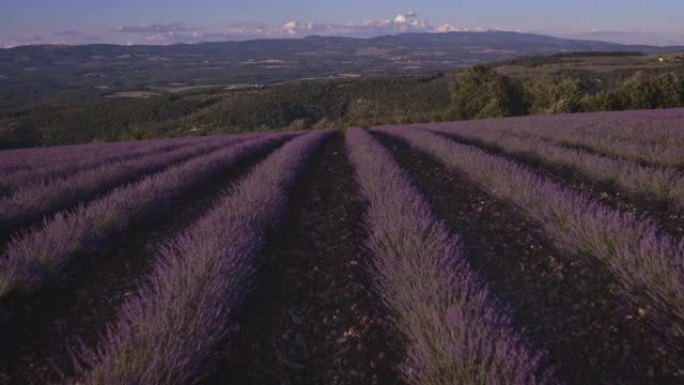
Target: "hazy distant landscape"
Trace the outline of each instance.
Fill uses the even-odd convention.
[[[681,89],[684,76],[684,54],[675,47],[629,46],[591,41],[579,41],[509,32],[412,33],[366,39],[324,37],[164,46],[29,46],[0,51],[0,73],[7,74],[0,84],[0,148],[256,131],[394,124],[529,114],[672,107],[684,105]],[[511,91],[489,90],[504,104],[491,111],[461,113],[464,107],[455,105],[459,75],[477,63],[495,71],[499,79],[480,80],[499,82]],[[474,100],[482,90],[475,87],[464,98]],[[514,92],[508,97],[500,93]]]
[[[313,36],[302,39],[281,39],[160,46],[124,46],[102,45],[76,46],[28,46],[0,50],[0,108],[14,107],[53,102],[83,101],[95,96],[111,97],[135,95],[143,91],[146,95],[167,94],[202,88],[219,88],[274,84],[286,81],[396,75],[426,74],[448,71],[475,64],[522,56],[578,51],[626,51],[648,53],[675,51],[677,47],[630,46],[594,41],[569,40],[539,35],[494,31],[490,32],[468,32],[405,34],[364,39]]]

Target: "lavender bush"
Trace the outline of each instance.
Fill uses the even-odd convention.
[[[242,138],[227,136],[209,143],[203,142],[194,145],[186,146],[167,152],[155,153],[104,165],[91,169],[84,169],[68,177],[36,182],[23,187],[6,197],[0,197],[0,229],[7,231],[13,227],[39,218],[44,215],[89,199],[102,192],[121,184],[134,180],[147,173],[160,171],[175,163],[216,150],[243,140]]]
[[[377,130],[407,141],[412,146],[431,155],[449,167],[460,170],[493,195],[510,201],[520,208],[540,224],[559,247],[573,253],[584,253],[596,257],[608,266],[625,288],[625,296],[633,306],[651,310],[650,319],[658,330],[679,338],[684,336],[684,240],[659,233],[657,227],[650,222],[625,213],[618,212],[593,201],[584,195],[573,192],[556,183],[540,178],[526,168],[500,157],[490,155],[473,147],[462,145],[435,134],[408,127],[385,127]]]
[[[485,385],[514,384],[524,385],[556,383],[540,369],[540,355],[534,353],[514,330],[507,310],[498,305],[483,282],[471,269],[463,254],[458,237],[450,233],[442,222],[434,218],[425,200],[411,183],[407,174],[395,163],[390,154],[361,129],[349,129],[346,138],[347,150],[354,165],[363,194],[369,205],[366,221],[370,234],[368,245],[373,255],[374,284],[381,297],[392,312],[397,330],[401,332],[407,341],[406,358],[400,369],[408,384],[425,385],[479,384]]]
[[[120,151],[147,148],[145,147],[175,144],[192,144],[211,140],[220,136],[171,138],[122,142],[102,143],[71,145],[8,150],[0,150],[0,175],[22,170],[44,168],[56,163],[66,163],[77,162],[81,159],[116,153]]]
[[[8,194],[25,185],[39,181],[66,177],[84,169],[95,168],[105,164],[156,153],[168,152],[197,142],[175,140],[173,141],[165,142],[143,146],[134,144],[124,148],[116,147],[107,147],[101,151],[85,151],[78,157],[70,157],[60,160],[58,156],[52,163],[38,167],[27,168],[18,170],[8,170],[0,173],[0,194]],[[27,161],[31,161],[30,157]]]
[[[254,270],[254,257],[262,249],[265,229],[279,220],[285,210],[288,192],[300,171],[315,149],[330,132],[319,131],[304,135],[285,145],[256,167],[236,188],[232,195],[225,197],[212,211],[167,244],[159,253],[155,269],[149,282],[143,286],[135,296],[123,305],[117,321],[111,325],[98,347],[94,349],[82,348],[78,359],[80,363],[77,378],[68,382],[75,384],[107,385],[150,384],[195,384],[201,376],[202,363],[234,326],[233,318],[249,286]]]
[[[131,222],[146,216],[169,205],[176,198],[193,187],[210,180],[243,158],[268,149],[288,138],[291,134],[279,135],[275,134],[235,145],[188,161],[174,166],[163,172],[152,175],[136,183],[123,186],[98,199],[69,212],[61,212],[46,220],[42,227],[25,232],[13,238],[4,254],[0,259],[0,299],[13,291],[22,290],[27,291],[37,288],[48,278],[60,272],[71,258],[79,252],[97,247],[100,242],[111,234],[124,229]]]
[[[510,154],[522,153],[548,163],[572,168],[597,182],[612,183],[624,191],[634,194],[646,195],[658,199],[670,201],[680,209],[684,209],[684,174],[673,168],[643,166],[635,161],[615,159],[561,146],[533,137],[521,138],[517,136],[509,135],[507,131],[493,129],[485,130],[457,129],[446,129],[442,128],[435,131],[471,140],[475,140],[488,145],[496,147]]]
[[[430,128],[444,128],[477,130],[497,128],[512,134],[541,138],[601,154],[638,161],[644,161],[656,165],[684,167],[684,108],[661,110],[643,110],[562,115],[532,116],[525,117],[463,122],[431,124]]]

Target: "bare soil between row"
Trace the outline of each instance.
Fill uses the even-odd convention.
[[[165,241],[194,222],[211,209],[220,198],[229,192],[233,185],[270,152],[269,150],[251,156],[226,169],[219,177],[193,189],[167,207],[148,218],[133,224],[123,233],[117,234],[105,241],[96,251],[81,254],[72,260],[63,273],[43,288],[33,293],[16,295],[0,302],[0,384],[23,385],[49,383],[73,372],[72,357],[68,349],[81,342],[87,345],[94,345],[106,329],[106,325],[116,319],[119,308],[128,297],[132,296],[154,266],[156,251]]]
[[[449,170],[430,157],[410,148],[406,144],[382,135],[376,135],[392,152],[402,167],[409,172],[414,182],[427,197],[435,214],[463,239],[465,251],[472,265],[485,279],[496,296],[513,311],[515,326],[526,336],[535,348],[546,352],[547,364],[561,380],[570,385],[600,384],[649,385],[681,384],[684,379],[684,357],[677,347],[654,336],[645,319],[641,318],[636,309],[628,309],[621,305],[617,295],[618,285],[604,266],[592,257],[580,255],[568,255],[558,250],[539,227],[509,203],[495,199],[479,188],[465,176],[456,171]]]
[[[156,167],[150,171],[143,171],[124,181],[115,185],[94,190],[87,198],[77,201],[68,200],[62,202],[59,208],[50,210],[43,214],[20,222],[11,228],[3,228],[0,224],[0,252],[4,251],[8,243],[15,237],[20,235],[26,232],[38,229],[42,226],[44,221],[50,218],[59,212],[73,210],[79,206],[93,202],[100,198],[105,196],[121,186],[136,183],[152,175],[162,172],[185,162],[213,152],[213,150],[194,155],[183,160],[179,160],[171,162],[163,166]]]
[[[310,162],[291,192],[289,206],[284,222],[268,235],[266,249],[262,256],[254,287],[238,317],[239,331],[229,339],[217,358],[219,370],[206,380],[203,384],[288,384],[398,384],[395,369],[400,347],[396,338],[386,332],[377,320],[384,312],[371,288],[367,266],[370,257],[363,249],[365,234],[363,228],[364,207],[360,203],[353,169],[346,156],[342,134],[328,140]]]
[[[439,133],[443,136],[459,143],[474,146],[488,153],[502,157],[522,164],[528,167],[538,174],[553,181],[590,197],[594,200],[617,210],[650,220],[668,234],[684,238],[684,212],[676,207],[674,203],[665,201],[649,196],[629,193],[614,184],[592,180],[573,168],[548,163],[544,159],[525,153],[509,153],[493,145],[486,144],[481,141],[456,135]]]
[[[684,172],[684,165],[680,164],[668,164],[655,161],[651,161],[643,159],[639,159],[617,155],[612,153],[601,151],[589,145],[577,143],[570,143],[563,140],[557,141],[546,138],[541,138],[550,143],[556,144],[567,148],[579,150],[592,154],[606,157],[618,160],[624,160],[637,162],[639,164],[648,167],[671,167],[683,172]]]

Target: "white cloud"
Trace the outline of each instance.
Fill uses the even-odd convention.
[[[434,26],[426,19],[420,17],[415,11],[407,11],[388,18],[370,19],[344,23],[320,23],[304,20],[291,20],[279,25],[267,25],[252,23],[233,23],[214,29],[191,26],[179,21],[153,23],[149,22],[120,26],[103,32],[99,35],[84,34],[74,30],[59,31],[51,35],[0,38],[0,47],[6,48],[20,45],[37,44],[83,44],[103,42],[121,44],[161,44],[209,42],[266,38],[297,38],[314,35],[357,37],[361,38],[410,32],[446,33],[451,32],[481,32],[491,30],[487,28],[463,26],[449,23],[445,23]],[[667,35],[641,31],[611,31],[593,30],[587,32],[557,33],[559,36],[609,41],[624,43],[672,45],[684,43],[684,35]],[[540,34],[545,31],[535,31]]]
[[[395,34],[405,32],[437,32],[427,20],[421,18],[414,12],[409,12],[400,14],[391,19],[367,19],[359,22],[339,23],[321,24],[310,21],[293,20],[286,23],[282,26],[280,32],[287,37],[302,37],[312,35],[317,35],[359,37],[369,37],[383,35]],[[277,37],[278,34],[269,29],[260,31],[271,37]]]
[[[139,33],[170,33],[183,32],[188,31],[189,28],[182,22],[158,23],[149,23],[144,22],[134,25],[129,25],[119,26],[116,30],[117,32],[126,33],[138,34]]]
[[[282,26],[282,30],[286,35],[291,36],[295,36],[303,34],[310,34],[314,29],[314,23],[310,22],[305,22],[292,20],[287,22]]]
[[[461,31],[461,28],[457,26],[448,23],[440,25],[436,28],[436,32],[442,33],[453,32]]]
[[[327,35],[359,37],[367,37],[405,32],[436,32],[427,20],[419,18],[415,12],[409,12],[404,14],[399,14],[392,19],[368,19],[363,21],[340,24],[333,23],[329,24],[321,24],[310,21],[293,20],[289,21],[282,25],[280,31],[275,31],[270,29],[263,29],[258,33],[271,37],[303,37],[311,35]]]
[[[393,24],[398,27],[401,32],[407,31],[413,29],[418,30],[422,32],[431,32],[431,28],[428,21],[424,19],[418,18],[418,15],[414,12],[409,12],[404,14],[398,14],[394,19]]]
[[[440,33],[457,32],[484,32],[492,30],[487,28],[479,27],[463,27],[454,25],[449,23],[445,23],[435,28],[434,32]]]
[[[244,23],[230,24],[221,29],[210,30],[191,26],[179,21],[160,23],[141,22],[137,24],[123,25],[104,32],[99,36],[84,35],[76,31],[65,31],[48,36],[31,36],[19,38],[9,38],[4,42],[0,41],[0,47],[7,47],[30,44],[84,44],[96,42],[105,42],[123,44],[156,44],[191,43],[212,41],[241,40],[264,38],[298,38],[313,35],[359,37],[369,37],[409,32],[447,32],[469,30],[448,24],[433,27],[428,20],[421,18],[414,10],[397,14],[394,18],[373,19],[344,23],[319,23],[303,20],[290,20],[279,26],[272,26]]]
[[[3,41],[0,41],[0,48],[9,48],[26,45],[73,45],[99,43],[103,41],[101,37],[93,35],[85,34],[75,30],[65,30],[56,32],[49,36],[37,35],[33,35],[17,37],[16,36],[10,37]]]
[[[44,44],[48,44],[43,36],[36,35],[30,35],[32,36],[16,37],[10,37],[0,43],[0,47],[5,48],[11,48],[24,45]]]
[[[401,14],[399,14],[395,17],[394,22],[394,23],[398,24],[402,24],[407,23],[408,20],[407,17]]]

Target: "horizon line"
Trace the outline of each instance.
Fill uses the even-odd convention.
[[[369,40],[386,37],[393,37],[405,35],[425,35],[429,34],[438,35],[471,34],[480,34],[497,32],[541,36],[571,41],[595,42],[619,46],[632,47],[684,48],[684,43],[681,45],[674,45],[670,44],[664,45],[656,44],[624,43],[612,42],[604,40],[587,38],[577,38],[561,36],[555,34],[551,34],[534,32],[528,32],[490,28],[492,29],[480,30],[448,31],[443,32],[433,31],[414,31],[363,37],[353,36],[335,35],[313,34],[304,36],[296,37],[287,36],[259,37],[243,39],[229,39],[217,41],[177,42],[173,42],[166,44],[131,44],[109,43],[104,42],[100,43],[71,44],[65,43],[21,44],[6,46],[0,46],[0,50],[7,50],[25,47],[76,47],[99,46],[134,47],[168,47],[186,45],[216,44],[229,43],[242,43],[260,41],[281,40],[291,40],[295,41],[313,38],[336,38],[354,40]]]

